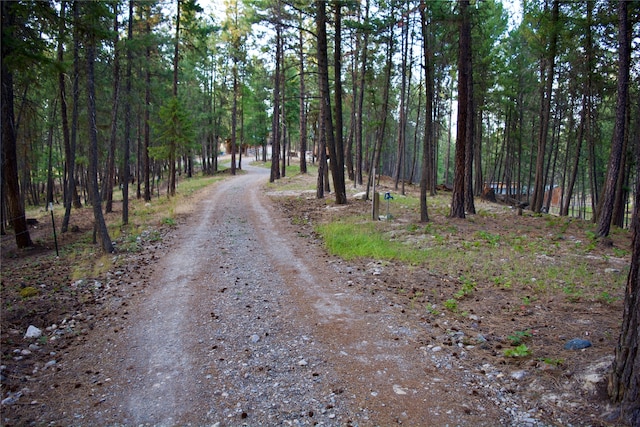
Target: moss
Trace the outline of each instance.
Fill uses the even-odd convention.
[[[25,299],[32,297],[33,297],[39,294],[39,290],[31,286],[29,286],[20,290],[20,296]]]

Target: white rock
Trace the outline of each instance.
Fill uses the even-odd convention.
[[[24,338],[37,338],[41,336],[42,334],[42,330],[32,325],[31,324],[28,328]]]
[[[393,390],[396,394],[401,395],[406,395],[407,393],[400,385],[394,384],[393,386]]]
[[[520,380],[526,376],[526,371],[520,370],[518,371],[516,371],[512,372],[510,376],[514,379],[519,380]]]
[[[366,192],[360,192],[353,195],[353,198],[357,200],[364,200],[366,196]]]
[[[308,362],[306,360],[302,359],[296,363],[300,366],[307,366]]]

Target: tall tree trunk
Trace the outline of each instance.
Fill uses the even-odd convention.
[[[173,65],[173,91],[172,93],[177,103],[178,93],[179,54],[180,30],[181,0],[176,0],[177,6],[176,26],[174,50]],[[169,181],[167,195],[170,196],[175,196],[176,184],[176,175],[177,145],[176,141],[172,138],[169,144]]]
[[[13,76],[7,65],[7,60],[13,52],[10,43],[5,38],[13,37],[15,22],[15,15],[12,2],[1,2],[2,23],[1,70],[2,99],[1,110],[2,134],[2,164],[3,198],[8,208],[8,219],[14,231],[16,244],[19,249],[31,247],[32,243],[27,225],[23,201],[21,195],[18,174],[18,168],[16,138],[16,129],[14,111],[14,99]]]
[[[117,132],[120,86],[120,58],[119,35],[118,10],[118,2],[113,3],[114,11],[114,15],[113,32],[114,36],[113,45],[114,52],[113,73],[113,85],[110,140],[105,175],[105,179],[103,182],[102,196],[105,201],[105,212],[109,213],[113,211],[113,188],[115,185],[115,161],[117,138]]]
[[[636,145],[636,172],[635,199],[631,225],[632,235],[632,249],[631,264],[626,286],[622,326],[618,342],[615,351],[615,356],[608,384],[608,391],[612,402],[620,404],[620,418],[632,426],[640,425],[640,354],[639,350],[640,338],[640,148]]]
[[[405,108],[407,95],[406,91],[407,83],[407,72],[402,71],[401,76],[400,99],[399,112],[398,131],[397,146],[397,151],[394,178],[394,188],[397,192],[404,161],[405,146],[406,140],[405,136],[406,130],[406,110]],[[407,70],[407,62],[409,46],[408,41],[409,36],[408,31],[410,25],[408,17],[402,26],[401,46],[402,52],[402,70]]]
[[[123,199],[122,214],[122,222],[124,226],[128,224],[129,193],[130,173],[129,154],[130,156],[131,122],[130,114],[131,108],[131,88],[132,66],[133,59],[132,55],[133,23],[134,16],[133,13],[133,0],[129,0],[129,22],[128,22],[126,55],[127,59],[125,90],[124,127],[124,147],[123,152],[122,183],[122,195]]]
[[[425,93],[426,97],[425,102],[425,120],[423,142],[423,154],[421,166],[420,197],[420,222],[429,222],[427,201],[428,187],[430,170],[433,166],[430,161],[432,158],[430,154],[432,145],[432,141],[434,133],[433,126],[434,81],[433,50],[431,32],[431,27],[427,8],[427,4],[425,0],[421,0],[420,8],[421,22],[421,29],[424,42],[424,47]]]
[[[151,178],[149,149],[150,145],[150,120],[151,98],[151,46],[147,45],[145,51],[145,98],[144,121],[144,138],[143,161],[144,189],[144,200],[148,202],[151,200]],[[151,33],[150,23],[151,7],[150,5],[146,5],[145,34],[148,38]]]
[[[382,99],[382,104],[379,111],[380,117],[380,124],[376,132],[372,156],[372,161],[369,167],[369,172],[366,195],[366,199],[369,199],[370,188],[373,184],[377,174],[379,173],[381,151],[386,131],[386,127],[390,94],[391,79],[393,62],[394,46],[393,30],[390,27],[387,42],[387,46],[385,70],[385,78]]]
[[[368,44],[368,32],[366,29],[363,33],[362,48],[362,54],[361,67],[359,75],[358,93],[358,97],[356,118],[355,137],[356,152],[355,155],[355,177],[356,185],[363,185],[363,179],[363,111],[365,82],[366,80]],[[365,0],[365,16],[364,21],[368,24],[369,16],[370,0]]]
[[[344,163],[339,160],[344,157],[338,153],[334,133],[330,98],[328,66],[328,55],[326,23],[326,3],[321,0],[316,2],[317,47],[318,73],[318,82],[320,97],[320,125],[324,127],[324,131],[325,139],[329,153],[329,160],[334,186],[336,204],[344,204],[347,202],[346,197],[346,190],[344,180]],[[340,49],[336,45],[335,49]]]
[[[231,175],[236,175],[236,169],[237,133],[237,116],[238,110],[237,106],[239,85],[238,84],[238,60],[235,53],[234,56],[232,69],[233,77],[233,95],[232,100],[231,123]]]
[[[552,14],[550,47],[548,51],[548,57],[543,59],[542,64],[547,64],[541,68],[541,77],[543,78],[544,88],[541,101],[541,120],[538,138],[538,145],[536,161],[534,192],[531,203],[531,210],[539,214],[542,208],[545,190],[544,185],[545,174],[544,165],[550,120],[551,102],[555,69],[555,61],[557,52],[557,48],[559,13],[559,0],[554,0]]]
[[[305,76],[304,53],[304,48],[303,31],[299,31],[299,55],[300,77],[300,87],[299,110],[300,122],[299,126],[300,142],[300,149],[299,153],[300,157],[300,174],[307,174],[306,152],[307,150],[307,118],[306,97]],[[300,21],[302,21],[302,12],[301,12]]]
[[[80,15],[80,6],[79,1],[75,0],[73,4],[73,58],[72,97],[73,101],[72,112],[70,151],[71,156],[69,176],[70,176],[69,191],[73,200],[73,207],[79,209],[83,206],[78,192],[78,188],[76,176],[76,167],[75,163],[76,155],[79,114],[80,94],[80,34],[79,30],[81,18]],[[67,210],[70,210],[71,205],[65,211],[65,215],[68,215]]]
[[[330,161],[334,185],[336,204],[346,204],[347,200],[346,196],[345,169],[343,129],[343,103],[342,99],[343,95],[342,82],[342,10],[343,4],[342,0],[334,0],[335,16],[334,23],[335,27],[334,48],[334,85],[335,101],[334,103],[335,115],[334,127],[331,121],[328,123],[330,136],[329,143],[333,145],[333,149]],[[327,89],[328,87],[328,72],[327,74]],[[328,113],[330,118],[331,113],[330,109]]]
[[[270,182],[274,182],[276,179],[280,179],[279,159],[280,141],[280,134],[279,130],[280,126],[280,104],[281,98],[280,91],[281,77],[280,79],[281,65],[280,61],[281,57],[282,41],[282,27],[279,21],[276,25],[276,60],[274,78],[274,88],[273,99],[274,101],[272,119],[272,151]],[[278,2],[278,14],[280,14],[280,2]]]
[[[87,79],[87,93],[89,124],[89,161],[90,193],[94,216],[94,230],[97,230],[102,250],[107,253],[112,253],[114,250],[103,215],[98,180],[98,133],[96,119],[95,87],[94,64],[95,60],[96,44],[95,35],[91,33],[86,47]]]
[[[630,71],[630,56],[631,42],[628,18],[628,1],[619,1],[618,6],[619,34],[618,32],[619,59],[616,112],[614,131],[602,203],[601,207],[598,211],[597,229],[596,234],[600,237],[605,237],[609,235],[613,210],[616,187],[621,167],[622,152],[624,146],[627,102]]]
[[[465,202],[467,198],[466,191],[467,159],[472,153],[467,153],[470,128],[469,123],[472,113],[471,106],[469,101],[471,97],[469,82],[469,75],[471,71],[470,57],[471,41],[469,11],[469,0],[458,0],[460,11],[460,26],[458,68],[458,110],[454,181],[450,217],[455,218],[465,218]]]
[[[72,173],[73,169],[71,164],[76,162],[71,157],[71,146],[69,124],[67,111],[68,109],[66,94],[66,90],[65,73],[61,70],[58,75],[58,81],[60,101],[63,142],[65,158],[65,167],[63,183],[63,202],[65,210],[61,227],[63,233],[67,232],[70,219],[70,212],[72,200],[72,194],[70,182],[74,179]],[[61,66],[64,60],[64,38],[66,30],[65,26],[66,14],[66,3],[64,0],[60,6],[60,15],[57,52],[57,59]]]
[[[54,203],[54,189],[53,166],[53,144],[54,124],[57,106],[57,97],[54,101],[53,106],[49,120],[48,132],[47,139],[48,155],[47,176],[47,183],[46,198],[45,202],[47,211],[50,203]]]

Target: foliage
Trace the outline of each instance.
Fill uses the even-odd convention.
[[[531,351],[525,344],[521,344],[514,348],[505,349],[503,353],[506,357],[510,357],[517,358],[526,357],[531,355]]]

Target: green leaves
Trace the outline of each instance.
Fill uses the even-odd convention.
[[[161,107],[159,112],[160,122],[159,124],[160,138],[165,144],[149,148],[149,155],[156,159],[165,160],[171,159],[172,154],[189,148],[195,141],[195,134],[193,125],[188,112],[177,97],[172,97]]]

